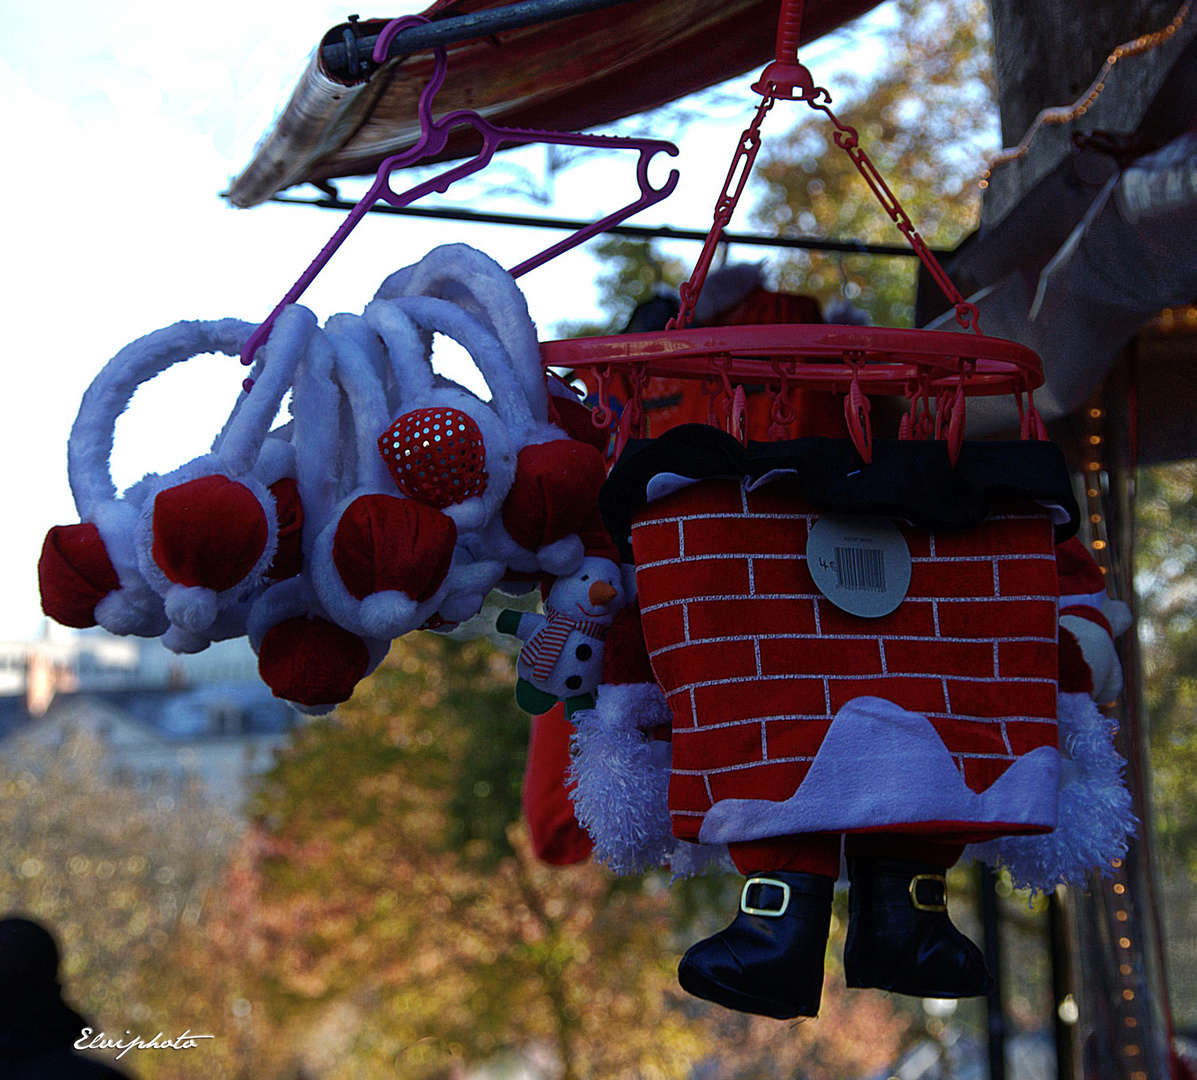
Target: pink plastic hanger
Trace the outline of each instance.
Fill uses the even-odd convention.
[[[636,150],[639,154],[636,175],[641,197],[611,214],[579,230],[508,271],[516,278],[668,196],[678,184],[679,172],[674,168],[661,188],[654,188],[647,177],[650,160],[659,152],[677,156],[677,146],[664,140],[504,127],[493,124],[471,110],[457,110],[435,121],[432,116],[432,100],[443,84],[448,65],[445,47],[435,46],[433,75],[419,97],[418,111],[422,133],[414,146],[381,162],[372,186],[346,217],[320,253],[248,341],[241,356],[243,364],[250,365],[282,308],[296,301],[367,212],[380,199],[399,209],[434,191],[445,192],[453,183],[484,168],[497,150],[507,146],[538,143]],[[391,172],[437,154],[446,145],[451,129],[463,123],[472,127],[482,135],[483,145],[477,156],[399,194],[390,187]],[[429,21],[421,16],[404,16],[389,23],[377,37],[373,54],[376,63],[385,62],[392,38],[404,28]]]

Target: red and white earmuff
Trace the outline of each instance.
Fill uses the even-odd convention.
[[[417,628],[436,611],[445,596],[458,538],[457,523],[439,507],[411,498],[397,486],[379,449],[378,435],[389,423],[388,401],[378,374],[378,354],[385,346],[373,332],[366,338],[354,316],[341,315],[329,321],[328,336],[335,354],[334,371],[353,417],[354,488],[340,498],[314,541],[309,572],[315,594],[335,622],[352,633],[390,639]],[[422,346],[413,324],[401,315],[391,321],[387,350],[418,351]]]
[[[494,396],[492,402],[502,417],[504,398],[514,394],[522,399],[521,426],[507,424],[516,455],[516,474],[504,495],[501,514],[490,513],[481,538],[468,545],[524,574],[570,573],[581,560],[586,543],[581,539],[597,522],[597,490],[605,477],[604,458],[593,437],[581,441],[568,438],[563,430],[549,420],[549,396],[535,328],[523,296],[511,275],[490,257],[466,245],[454,244],[433,249],[420,262],[393,273],[379,288],[375,299],[426,296],[448,300],[481,323],[503,346],[508,377],[497,384],[483,371]]]
[[[44,609],[63,624],[160,637],[175,652],[199,651],[213,640],[249,633],[264,679],[276,693],[308,711],[327,711],[382,659],[392,638],[420,626],[440,628],[474,616],[491,589],[513,568],[527,574],[566,573],[582,558],[582,523],[592,512],[591,474],[602,472],[601,455],[551,423],[535,330],[522,295],[508,273],[483,253],[452,244],[392,276],[362,316],[336,315],[322,331],[309,311],[294,305],[282,311],[259,354],[251,390],[239,398],[212,451],[163,476],[150,474],[118,497],[108,470],[115,422],[140,384],[181,360],[207,352],[239,354],[254,327],[236,320],[179,323],[134,342],[115,356],[85,394],[69,445],[70,478],[81,521],[49,531],[38,568]],[[431,343],[439,333],[467,349],[493,394],[489,403],[431,371]],[[270,430],[286,390],[292,389],[292,422]]]
[[[296,484],[303,509],[301,573],[270,584],[255,597],[245,625],[250,644],[258,656],[260,676],[276,696],[288,701],[299,711],[314,715],[324,714],[351,696],[357,683],[375,669],[389,650],[390,639],[358,635],[340,626],[322,606],[312,584],[313,546],[343,493],[354,486],[357,461],[352,432],[342,429],[353,422],[344,393],[334,380],[334,354],[330,334],[319,330],[296,370],[292,389],[290,434],[296,462]],[[356,324],[364,328],[364,321],[352,316],[334,316],[325,327],[353,334]],[[378,354],[382,350],[368,326],[363,340],[374,341]]]
[[[368,304],[363,315],[385,343],[399,386],[402,413],[379,432],[378,448],[396,486],[410,497],[442,510],[464,531],[477,531],[497,514],[514,478],[516,452],[521,438],[533,425],[531,413],[503,346],[477,319],[453,302],[430,297],[411,296]],[[464,346],[492,392],[491,402],[483,402],[468,390],[435,377],[431,364],[432,338],[438,332]]]
[[[268,437],[271,424],[294,377],[296,367],[318,331],[314,314],[293,304],[280,315],[262,352],[256,381],[238,403],[212,451],[149,483],[134,537],[141,576],[162,598],[171,627],[163,636],[163,643],[177,652],[199,652],[214,638],[243,635],[250,600],[270,579],[299,570],[294,549],[288,550],[281,566],[274,566],[279,549],[279,502],[286,500],[287,524],[293,528],[301,508],[296,506],[294,451],[287,440]]]
[[[372,673],[388,653],[393,639],[356,634],[339,625],[324,608],[316,594],[306,573],[269,587],[252,605],[245,628],[251,646],[258,657],[260,677],[276,696],[287,701],[307,715],[323,715],[351,697],[358,682]]]
[[[144,577],[137,551],[138,525],[142,510],[159,486],[159,478],[153,473],[118,496],[109,467],[117,419],[127,407],[138,387],[175,364],[209,352],[237,356],[254,327],[238,319],[213,321],[184,321],[148,334],[121,349],[97,375],[84,395],[68,443],[68,473],[72,492],[81,520],[79,524],[52,528],[47,535],[39,565],[39,581],[45,613],[66,625],[81,628],[98,624],[113,633],[157,637],[170,628],[161,595]]]
[[[397,271],[384,280],[375,295],[375,300],[392,299],[404,296],[426,296],[449,301],[474,318],[500,343],[507,355],[507,360],[532,418],[544,418],[547,412],[547,393],[535,325],[530,317],[525,298],[508,271],[486,254],[465,244],[450,244],[435,248],[417,263]]]

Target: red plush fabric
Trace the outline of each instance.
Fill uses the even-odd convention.
[[[379,449],[399,490],[411,498],[439,509],[460,503],[485,491],[488,479],[485,469],[485,450],[481,432],[473,419],[462,411],[446,407],[434,407],[405,412],[378,439]]]
[[[38,565],[38,577],[43,612],[60,624],[81,629],[96,625],[94,607],[107,593],[119,587],[119,579],[112,565],[97,527],[89,522],[65,526],[55,526],[46,534]]]
[[[771,872],[788,872],[809,873],[834,878],[839,876],[841,857],[841,833],[812,833],[803,835],[789,835],[761,840],[734,842],[728,845],[729,854],[740,873],[746,876]]]
[[[516,477],[502,508],[502,520],[505,528],[515,541],[525,548],[534,551],[545,545],[581,531],[593,520],[597,506],[599,490],[607,476],[602,454],[593,445],[575,440],[557,440],[548,443],[526,446],[518,455]]]
[[[588,443],[604,454],[610,439],[609,429],[594,427],[592,410],[576,398],[559,396],[549,396],[549,419],[559,427],[572,439]]]
[[[861,696],[878,696],[929,719],[975,793],[988,789],[1019,756],[1056,743],[1057,589],[1052,522],[1046,511],[1032,504],[1009,504],[972,530],[934,535],[900,524],[913,560],[907,596],[891,614],[863,620],[820,599],[804,559],[808,516],[816,514],[791,482],[782,480],[746,493],[734,479],[701,482],[644,507],[635,520],[632,534],[644,634],[655,675],[673,711],[673,770],[669,797],[677,836],[695,840],[709,807],[726,798],[787,799],[801,783],[834,717],[846,703]]]
[[[1113,630],[1107,618],[1097,609],[1087,604],[1070,604],[1061,608],[1060,614],[1079,618],[1091,622],[1105,630],[1107,634],[1113,637]]]
[[[153,559],[170,581],[189,587],[199,586],[222,592],[236,585],[250,572],[265,550],[268,537],[267,519],[261,503],[249,487],[215,473],[165,489],[155,497],[153,513]]]
[[[814,873],[834,878],[839,877],[841,838],[840,833],[814,833],[730,843],[729,852],[738,870],[747,876],[777,871]],[[948,868],[958,861],[964,849],[964,843],[941,843],[923,836],[888,832],[848,834],[844,839],[845,857],[870,859],[891,858],[904,859]]]
[[[597,505],[589,518],[576,532],[583,544],[586,556],[606,558],[618,564],[622,559],[617,547],[604,526]]]
[[[963,853],[966,843],[944,843],[921,835],[881,832],[848,834],[845,838],[845,857],[850,858],[880,859],[885,858],[900,859],[931,864],[945,869],[955,864]]]
[[[266,575],[273,580],[281,580],[296,576],[301,571],[303,562],[302,539],[304,516],[296,480],[285,477],[268,488],[276,500],[276,513],[278,524],[278,542],[275,556]]]
[[[1060,693],[1081,693],[1092,694],[1093,687],[1092,674],[1077,640],[1069,630],[1062,626],[1059,630],[1058,649],[1059,687]]]
[[[644,638],[638,604],[630,604],[616,613],[604,646],[602,683],[607,684],[630,684],[655,682]]]
[[[276,697],[308,706],[337,704],[350,698],[356,685],[364,676],[369,665],[368,649],[362,639],[323,618],[298,616],[280,622],[265,634],[259,650],[259,673]]]
[[[584,861],[592,853],[593,841],[577,822],[569,795],[574,785],[566,784],[565,777],[570,764],[569,743],[574,728],[564,718],[563,705],[559,703],[549,712],[533,719],[522,793],[522,805],[535,852],[542,861],[552,865],[568,865]]]
[[[336,568],[348,591],[359,600],[377,592],[395,590],[421,603],[433,595],[448,573],[457,537],[456,523],[439,511],[414,500],[375,494],[358,497],[346,510],[338,523],[333,544],[333,557]]]
[[[1071,538],[1056,547],[1056,554],[1061,596],[1080,595],[1089,595],[1106,592],[1104,578],[1093,556],[1076,535]]]

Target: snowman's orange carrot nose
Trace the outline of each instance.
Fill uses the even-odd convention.
[[[617,591],[613,586],[605,581],[600,580],[594,582],[590,587],[588,594],[590,604],[597,606],[602,606],[608,603],[616,597]]]

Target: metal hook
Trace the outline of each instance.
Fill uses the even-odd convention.
[[[610,406],[610,385],[612,377],[612,366],[608,364],[597,369],[598,388],[597,392],[598,402],[591,410],[591,420],[596,429],[602,430],[610,428],[614,419],[614,413]]]

